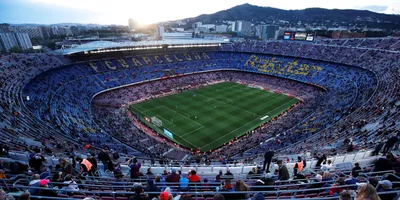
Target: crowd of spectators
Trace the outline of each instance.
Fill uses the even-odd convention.
[[[267,199],[291,197],[299,198],[328,197],[335,197],[351,199],[351,195],[361,200],[369,199],[394,200],[399,195],[400,183],[400,161],[399,157],[389,152],[377,160],[374,165],[361,167],[358,163],[354,163],[353,168],[348,170],[329,168],[324,168],[323,161],[310,169],[301,168],[298,164],[304,162],[300,157],[295,166],[296,173],[290,173],[291,169],[287,167],[286,162],[281,160],[276,161],[278,166],[272,174],[268,169],[264,171],[260,168],[253,168],[247,175],[231,173],[229,169],[215,173],[198,174],[194,168],[186,173],[176,168],[171,168],[161,173],[153,173],[150,166],[143,167],[140,161],[134,157],[125,161],[114,152],[104,149],[97,154],[93,152],[84,157],[58,158],[58,165],[45,165],[48,160],[39,153],[32,154],[29,166],[25,166],[25,171],[21,171],[16,174],[8,173],[13,169],[12,165],[1,165],[1,170],[6,171],[6,175],[0,178],[3,183],[2,197],[7,196],[12,199],[21,195],[22,199],[32,197],[80,198],[125,199],[155,199],[159,200],[172,198],[179,199],[193,198],[236,199]],[[130,169],[126,174],[118,169],[123,164],[127,164]],[[105,176],[104,171],[112,171],[113,177]],[[96,166],[102,163],[107,163],[104,169]]]
[[[329,174],[324,173],[332,168],[332,161],[318,164],[324,172],[302,174],[305,158],[297,160],[294,180],[306,180],[307,186],[313,189],[328,186],[322,180],[327,180],[330,186],[344,186],[329,189],[329,194],[344,196],[358,189],[360,198],[377,199],[376,191],[391,191],[398,180],[395,175],[386,177],[378,172],[388,170],[399,173],[398,158],[389,151],[398,149],[400,82],[399,53],[396,45],[391,45],[389,40],[350,39],[345,41],[333,40],[316,43],[308,43],[269,41],[250,41],[226,44],[221,47],[221,52],[207,52],[203,59],[180,61],[177,57],[184,58],[183,54],[175,54],[176,60],[169,63],[170,57],[165,57],[162,65],[156,58],[137,67],[133,58],[125,59],[125,64],[136,67],[127,68],[120,60],[109,60],[75,64],[60,68],[68,60],[44,54],[13,54],[0,56],[0,100],[1,156],[9,155],[9,151],[29,151],[29,168],[21,162],[14,162],[0,172],[0,177],[12,178],[25,173],[30,185],[37,185],[30,193],[51,196],[64,195],[58,191],[63,189],[56,182],[64,183],[69,190],[90,190],[83,183],[82,173],[96,176],[97,162],[91,153],[87,158],[76,157],[75,152],[82,151],[83,144],[90,146],[106,146],[123,153],[167,159],[181,159],[192,153],[191,158],[202,157],[203,161],[220,159],[221,163],[231,159],[255,158],[270,148],[276,149],[282,155],[307,153],[319,160],[321,153],[329,155],[371,148],[376,148],[372,155],[379,155],[381,149],[384,156],[378,159],[373,169],[360,169],[359,165],[349,173],[334,172]],[[208,155],[198,155],[187,151],[141,129],[139,124],[131,119],[121,106],[184,87],[189,83],[198,86],[221,80],[241,82],[258,85],[292,94],[304,100],[300,105],[278,118]],[[160,187],[160,192],[167,188],[164,179],[181,180],[185,184],[198,181],[218,191],[249,191],[253,182],[227,179],[222,187],[212,187],[208,180],[191,171],[187,174],[174,170],[156,176],[148,169],[149,180],[142,184],[149,188]],[[161,77],[186,73],[220,69],[243,70],[278,76],[274,78],[250,73],[225,71],[191,75],[145,83],[101,94],[92,101],[93,95],[106,89]],[[117,185],[128,177],[122,173],[120,160],[105,148],[97,159],[113,173]],[[265,176],[254,183],[272,183],[269,179],[286,180],[290,177],[284,163],[280,159],[278,172],[265,172]],[[45,154],[63,153],[67,157],[59,159],[59,166],[43,166]],[[129,178],[141,177],[140,162],[131,159],[128,164],[132,170]],[[377,172],[375,178],[361,179],[356,175],[360,170]],[[135,195],[143,196],[144,187],[134,187]],[[375,182],[377,178],[386,180]]]

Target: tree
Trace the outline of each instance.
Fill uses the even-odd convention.
[[[11,48],[10,48],[9,52],[12,53],[21,53],[21,49],[20,51],[19,47],[15,46]]]

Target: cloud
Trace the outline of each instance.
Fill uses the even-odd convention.
[[[375,5],[367,5],[369,6],[364,6],[357,8],[363,10],[367,10],[380,13],[385,11],[388,10],[389,6]]]

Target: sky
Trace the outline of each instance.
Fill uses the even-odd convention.
[[[360,9],[389,14],[400,14],[400,0],[320,0],[316,1],[310,0],[239,0],[175,0],[0,0],[0,23],[10,23],[14,24],[27,23],[49,24],[62,23],[86,23],[127,25],[130,17],[142,24],[149,24],[164,21],[195,17],[202,14],[210,14],[242,4],[247,3],[260,6],[266,6],[284,9],[302,9],[312,7],[347,9]]]

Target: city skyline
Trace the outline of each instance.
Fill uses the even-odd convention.
[[[108,1],[100,0],[8,0],[0,1],[0,23],[9,23],[13,24],[30,23],[45,24],[68,23],[84,23],[128,25],[128,18],[132,18],[143,24],[148,24],[171,20],[176,20],[186,18],[195,17],[202,14],[211,14],[219,11],[228,9],[237,5],[248,3],[259,6],[266,6],[284,9],[302,9],[312,7],[318,7],[332,9],[353,9],[368,10],[380,13],[391,14],[400,14],[400,0],[381,0],[377,6],[376,1],[370,0],[359,0],[347,1],[343,0],[329,1],[279,1],[247,0],[240,0],[218,1],[204,0],[199,3],[194,4],[181,0],[176,0],[162,1],[152,0],[136,2],[121,0]]]

